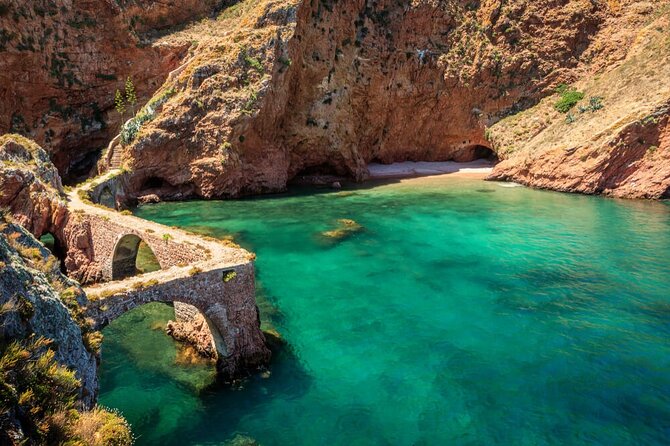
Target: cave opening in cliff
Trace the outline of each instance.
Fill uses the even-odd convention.
[[[149,245],[139,237],[133,234],[126,234],[117,243],[114,252],[112,262],[112,280],[117,280],[161,269],[160,264]]]
[[[496,153],[490,148],[486,146],[480,145],[472,145],[464,148],[459,158],[465,161],[486,160],[492,162],[497,162],[498,160]]]
[[[146,178],[142,184],[141,191],[147,191],[159,189],[166,187],[166,182],[162,178],[154,176]]]
[[[64,172],[61,171],[63,184],[67,186],[73,186],[82,182],[95,175],[95,167],[100,158],[102,153],[102,149],[95,149],[85,153],[78,158],[71,161]]]
[[[291,184],[301,184],[322,185],[345,177],[347,174],[338,170],[338,169],[329,163],[320,163],[322,164],[308,166],[304,167],[293,176],[290,181]]]
[[[65,262],[66,255],[66,251],[63,246],[58,239],[51,233],[44,233],[39,239],[44,245],[59,261],[60,266],[60,270],[62,273],[66,273]]]

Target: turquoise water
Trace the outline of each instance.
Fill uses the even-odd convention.
[[[237,435],[246,435],[265,445],[490,445],[664,444],[670,436],[670,206],[663,203],[632,202],[512,188],[476,180],[454,179],[435,184],[393,184],[342,192],[304,193],[235,201],[167,203],[141,207],[138,216],[222,237],[232,234],[239,243],[257,253],[258,292],[264,327],[277,329],[287,344],[276,352],[269,377],[254,376],[239,390],[213,384],[210,365],[176,365],[177,346],[159,330],[172,309],[159,303],[132,311],[105,329],[100,403],[121,409],[133,425],[140,445],[221,445]],[[322,232],[340,229],[340,238],[325,237]],[[337,219],[353,219],[362,227],[344,224]]]

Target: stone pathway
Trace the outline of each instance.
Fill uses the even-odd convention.
[[[94,185],[105,181],[112,177],[121,173],[120,169],[115,169],[67,193],[69,210],[108,219],[118,226],[123,226],[144,232],[156,234],[169,234],[170,238],[165,242],[169,245],[188,245],[189,249],[201,252],[203,259],[184,266],[173,265],[167,266],[160,270],[120,280],[95,284],[84,288],[90,299],[94,299],[98,296],[103,295],[109,297],[147,283],[164,283],[191,276],[196,271],[202,272],[249,263],[254,258],[252,254],[241,248],[222,241],[207,237],[203,237],[177,228],[166,226],[130,215],[124,215],[119,212],[97,205],[90,204],[82,200],[79,195],[80,190],[88,190]]]

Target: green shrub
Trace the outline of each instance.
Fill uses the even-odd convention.
[[[222,278],[224,283],[226,283],[234,279],[237,275],[236,271],[233,270],[223,271],[223,276]]]
[[[262,64],[258,59],[253,57],[248,54],[246,49],[243,49],[242,51],[244,62],[245,60],[246,65],[256,70],[257,72],[262,74],[264,72],[264,68]]]
[[[132,118],[123,125],[121,132],[121,141],[122,145],[129,145],[136,137],[143,124],[152,120],[155,118],[157,108],[161,106],[172,96],[177,92],[174,88],[168,88],[152,99]]]
[[[84,344],[87,350],[88,351],[99,355],[101,345],[103,340],[103,334],[99,331],[91,331],[83,334],[83,338]]]
[[[117,78],[115,74],[97,73],[96,72],[95,76],[98,80],[99,79],[110,81],[114,81],[118,79]]]
[[[36,444],[44,444],[50,429],[49,417],[59,412],[70,410],[74,408],[80,384],[74,372],[58,364],[54,359],[55,354],[50,348],[51,341],[44,338],[39,338],[23,342],[15,341],[5,346],[0,353],[0,399],[4,408],[14,407],[19,408],[25,416],[23,426],[27,437],[37,440]],[[3,421],[0,420],[0,429]]]
[[[140,111],[137,115],[126,122],[121,131],[121,143],[125,146],[130,144],[136,137],[143,124],[154,119],[155,115],[155,112],[153,108],[148,105]]]
[[[580,92],[575,89],[564,84],[560,84],[556,91],[560,96],[558,101],[554,105],[555,109],[561,113],[566,113],[572,109],[576,104],[584,98],[584,93]]]

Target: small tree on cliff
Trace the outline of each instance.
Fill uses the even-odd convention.
[[[128,77],[125,83],[125,99],[127,104],[131,107],[131,111],[134,116],[134,107],[137,102],[136,94],[134,85],[130,77]]]
[[[122,122],[126,110],[125,101],[121,92],[117,89],[115,93],[115,101],[114,99],[116,111],[120,114]]]

